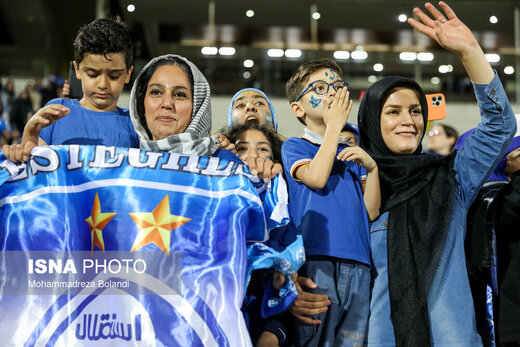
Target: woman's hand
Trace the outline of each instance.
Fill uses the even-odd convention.
[[[267,183],[279,173],[283,170],[282,166],[278,163],[274,163],[272,160],[259,157],[248,157],[245,161],[247,165],[250,170],[251,174],[257,176],[262,179]]]
[[[445,2],[441,1],[439,5],[445,13],[445,15],[429,2],[425,4],[426,9],[430,12],[431,17],[426,14],[419,8],[414,8],[413,12],[418,16],[420,22],[412,18],[408,18],[408,23],[418,31],[428,36],[439,43],[445,49],[462,57],[467,50],[478,46],[478,43],[470,30],[462,21],[458,19],[454,12]]]
[[[431,17],[426,14],[419,8],[414,8],[413,12],[417,15],[420,21],[409,17],[408,22],[412,27],[436,41],[440,45],[447,50],[454,53],[460,57],[472,81],[479,84],[488,84],[494,77],[494,71],[488,63],[482,50],[469,28],[461,21],[457,17],[452,9],[444,2],[440,0],[439,5],[446,15],[442,13],[430,3],[425,4],[426,9],[430,12]]]
[[[368,173],[373,171],[377,166],[376,162],[362,148],[358,146],[354,146],[352,147],[346,147],[337,155],[337,159],[343,161],[351,161],[365,168]]]

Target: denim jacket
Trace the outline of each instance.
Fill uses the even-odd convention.
[[[516,120],[500,80],[496,74],[494,78],[488,85],[473,84],[481,115],[481,121],[477,128],[457,153],[454,164],[457,186],[451,222],[444,248],[435,277],[428,295],[428,307],[431,330],[432,346],[481,346],[482,342],[476,330],[474,308],[467,274],[464,249],[464,240],[466,229],[466,213],[482,185],[503,156],[516,130]],[[368,346],[395,346],[394,332],[390,316],[390,305],[388,288],[387,257],[387,236],[388,212],[383,214],[371,224],[370,233],[373,279],[368,338]],[[448,218],[448,216],[439,216],[439,218]]]

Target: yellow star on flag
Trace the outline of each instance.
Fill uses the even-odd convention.
[[[91,215],[85,220],[89,228],[91,233],[92,251],[93,252],[95,245],[105,253],[105,248],[102,231],[107,224],[117,213],[101,213],[101,208],[98,193],[96,193],[93,206],[92,208]]]
[[[169,198],[167,194],[160,203],[155,208],[152,213],[128,213],[140,229],[130,252],[131,253],[151,243],[153,243],[163,251],[169,255],[170,253],[170,247],[171,231],[176,228],[186,223],[192,219],[184,217],[170,214]]]

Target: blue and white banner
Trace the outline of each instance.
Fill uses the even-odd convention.
[[[6,283],[12,280],[13,269],[6,270],[4,261],[0,265],[0,333],[2,344],[17,346],[129,345],[144,346],[250,346],[250,341],[240,309],[243,300],[246,271],[246,241],[263,241],[268,237],[262,203],[241,163],[221,159],[100,146],[70,146],[36,147],[28,163],[14,164],[0,154],[0,251],[4,254],[23,251],[29,260],[31,271],[49,271],[49,259],[38,263],[30,257],[32,251],[64,253],[77,251],[90,252],[98,257],[117,251],[130,255],[149,251],[160,252],[165,259],[179,253],[181,260],[181,286],[164,280],[175,267],[165,261],[147,262],[155,275],[146,272],[139,276],[130,276],[126,272],[97,274],[95,280],[115,280],[128,284],[133,290],[123,287],[85,287],[75,292],[65,291],[50,295],[32,295],[1,292]],[[30,271],[21,267],[18,272]]]

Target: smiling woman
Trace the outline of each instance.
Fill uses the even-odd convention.
[[[415,81],[396,76],[383,78],[367,89],[359,107],[358,122],[360,130],[360,144],[377,163],[381,187],[381,216],[371,224],[370,233],[373,273],[368,334],[368,346],[429,346],[433,345],[458,346],[482,346],[482,341],[475,328],[475,315],[464,256],[465,221],[468,208],[485,180],[496,166],[516,131],[514,115],[500,80],[487,61],[471,31],[455,14],[447,4],[441,1],[442,12],[429,3],[425,5],[430,15],[417,8],[413,10],[418,19],[408,19],[409,24],[417,30],[433,39],[443,47],[459,56],[473,84],[482,119],[481,123],[460,150],[442,158],[423,153],[421,146],[428,110],[425,94]]]
[[[140,140],[141,147],[147,149],[167,151],[185,154],[200,155],[216,155],[220,144],[217,136],[210,136],[211,122],[210,93],[209,85],[205,77],[195,65],[186,59],[176,55],[170,54],[153,58],[143,69],[135,80],[131,93],[130,110],[132,122]],[[220,151],[222,155],[227,152],[230,158],[235,156],[226,151]]]

